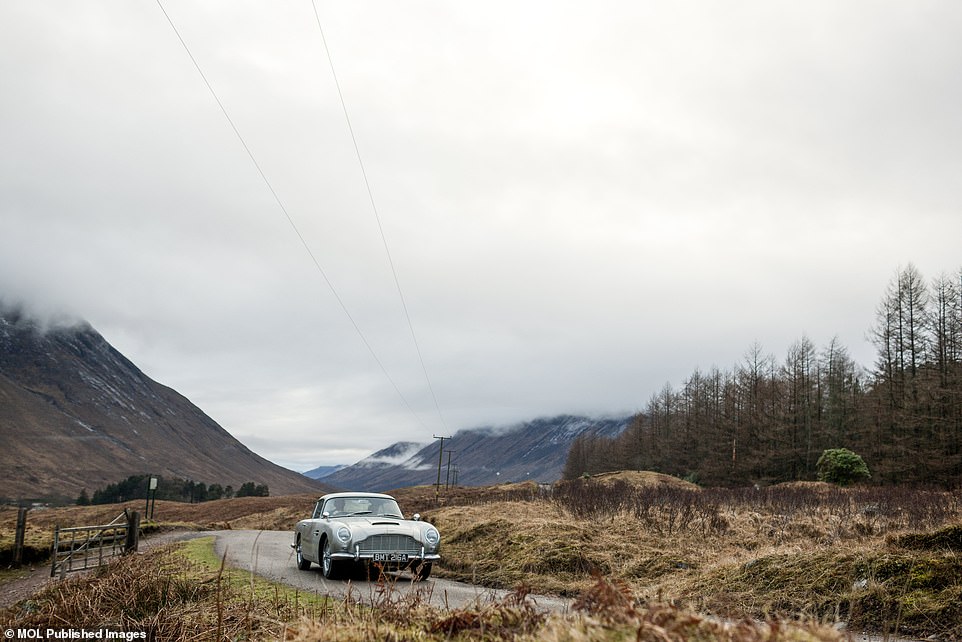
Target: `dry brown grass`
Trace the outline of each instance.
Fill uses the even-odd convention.
[[[546,614],[538,609],[523,586],[503,598],[449,611],[429,606],[423,593],[399,593],[387,582],[380,584],[367,602],[349,596],[341,601],[312,597],[222,567],[212,553],[209,541],[195,540],[189,543],[119,559],[95,574],[75,577],[49,587],[30,599],[0,613],[0,628],[110,629],[147,633],[148,639],[181,642],[192,640],[280,640],[357,642],[371,640],[423,640],[427,642],[474,640],[485,642],[583,641],[736,642],[836,642],[841,638],[834,630],[816,625],[770,622],[726,622],[664,604],[643,605],[623,586],[612,584],[599,576],[570,614]]]
[[[326,607],[325,602],[252,579],[246,574],[223,568],[210,551],[211,541],[196,540],[177,549],[169,547],[119,558],[91,574],[75,576],[49,585],[37,594],[0,613],[0,627],[20,629],[109,629],[133,632],[145,632],[150,640],[243,639],[276,639],[284,634],[285,622],[315,615]]]
[[[672,484],[660,489],[626,485],[622,482],[591,488],[598,480],[577,481],[589,491],[558,494],[553,501],[505,502],[438,508],[427,515],[443,532],[445,560],[438,574],[497,587],[509,587],[524,581],[536,590],[575,595],[590,589],[595,572],[624,585],[649,602],[666,600],[730,618],[804,616],[833,622],[839,620],[871,630],[962,637],[962,496],[958,493],[874,489],[848,490],[798,484],[768,491],[689,490]]]
[[[237,520],[248,520],[255,516],[274,529],[293,529],[294,524],[312,509],[317,497],[313,495],[290,495],[274,497],[247,497],[218,500],[195,504],[169,501],[157,501],[155,507],[155,520],[162,523],[177,523],[201,528],[240,527]],[[106,523],[127,509],[144,513],[145,509],[144,499],[119,504],[33,509],[28,514],[28,524],[52,531],[56,524],[66,525],[96,524]],[[0,511],[0,529],[12,531],[16,518],[16,508],[2,507]]]
[[[593,591],[599,576],[633,596],[636,619],[629,640],[638,634],[641,614],[665,603],[723,617],[722,625],[748,617],[779,621],[801,617],[830,622],[843,620],[865,629],[962,638],[962,494],[900,489],[840,489],[822,484],[791,484],[767,489],[699,490],[646,474],[623,474],[578,481],[547,498],[535,484],[509,484],[481,489],[454,489],[440,508],[434,504],[434,487],[420,487],[394,492],[407,513],[417,511],[439,526],[444,537],[443,560],[435,574],[507,589],[526,584],[531,590],[575,597]],[[158,503],[157,516],[201,528],[263,528],[288,530],[312,508],[315,496],[245,498],[195,505]],[[66,525],[113,518],[120,506],[31,511],[29,524],[39,532],[57,520]],[[597,633],[606,616],[587,609],[578,624],[568,622],[571,633],[554,639],[623,639]],[[487,631],[498,617],[471,612],[453,624],[461,636],[477,635],[468,620]],[[562,626],[551,619],[544,622],[539,634],[561,636]],[[386,640],[399,628],[393,621],[379,619]],[[702,628],[715,620],[685,610],[684,618],[700,618]],[[397,609],[410,614],[412,604]],[[135,501],[129,507],[143,510]]]
[[[636,487],[669,487],[697,491],[701,488],[693,483],[668,475],[651,471],[630,471],[622,470],[595,474],[590,476],[590,480],[608,485],[618,482],[624,482]]]
[[[157,501],[154,507],[154,518],[159,525],[200,530],[215,529],[243,529],[292,530],[297,521],[310,514],[318,495],[304,494],[270,497],[249,497],[225,499],[193,504],[169,501]],[[70,526],[107,523],[126,509],[145,513],[145,500],[136,500],[118,504],[31,509],[28,515],[28,541],[42,542],[49,547],[55,525]],[[482,487],[456,487],[448,490],[442,499],[445,504],[477,504],[497,499],[526,500],[538,497],[538,486],[532,482]],[[394,491],[406,514],[422,513],[436,507],[434,486],[420,486]],[[8,540],[12,543],[18,509],[10,506],[0,506],[0,543]]]
[[[292,495],[275,497],[246,497],[192,504],[168,501],[156,501],[154,522],[141,521],[146,531],[173,529],[203,530],[224,529],[293,530],[295,524],[312,510],[316,497],[312,495]],[[108,523],[126,510],[146,512],[143,499],[119,504],[34,509],[28,512],[24,556],[25,563],[42,561],[48,557],[52,545],[54,528],[58,525],[63,527],[104,524]],[[17,515],[17,508],[6,506],[0,508],[0,566],[6,566],[11,559]]]
[[[543,496],[544,492],[538,484],[532,481],[514,482],[481,487],[453,486],[446,489],[442,486],[439,495],[434,485],[416,486],[386,491],[396,498],[406,514],[417,512],[423,513],[428,510],[442,506],[472,505],[498,501],[530,501]]]
[[[590,587],[594,573],[629,581],[639,586],[657,581],[670,574],[700,566],[705,551],[701,545],[645,531],[636,520],[625,517],[592,521],[574,518],[554,503],[540,502],[496,502],[482,505],[441,508],[425,516],[438,526],[444,536],[444,562],[440,569],[442,575],[489,586],[507,588],[523,582],[532,585],[537,591],[572,596]]]

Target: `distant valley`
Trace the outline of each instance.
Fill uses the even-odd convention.
[[[271,494],[320,493],[329,488],[384,491],[411,485],[433,484],[437,480],[440,443],[398,442],[350,466],[320,466],[301,475],[274,464],[249,450],[185,397],[146,376],[88,324],[45,328],[16,308],[0,305],[0,500],[44,499],[70,501],[86,489],[88,493],[131,476],[149,474],[238,487],[247,481],[268,485]],[[499,427],[482,427],[458,431],[443,443],[442,482],[470,486],[525,480],[552,482],[560,478],[572,441],[582,434],[609,438],[624,432],[630,417],[596,418],[563,415]]]
[[[437,482],[439,458],[441,462],[441,482],[472,486],[527,480],[549,483],[560,479],[571,443],[580,435],[612,437],[624,431],[631,417],[601,418],[563,415],[549,418],[541,418],[505,427],[485,427],[459,431],[444,441],[444,454],[440,453],[440,440],[430,443],[398,442],[356,463],[319,478],[325,483],[336,487],[354,490],[382,491],[414,485],[431,484]]]
[[[303,475],[312,479],[321,479],[338,471],[346,467],[345,465],[331,465],[329,466],[320,466],[304,472]]]

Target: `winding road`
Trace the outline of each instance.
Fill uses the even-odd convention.
[[[307,592],[339,598],[346,596],[349,590],[354,597],[374,603],[382,599],[378,593],[378,583],[366,581],[327,581],[316,564],[308,571],[297,570],[291,546],[292,533],[287,531],[224,530],[179,534],[170,539],[158,538],[169,541],[215,536],[215,551],[218,557],[224,558],[229,566],[254,573],[270,580],[292,586]],[[397,597],[402,598],[411,593],[420,593],[423,599],[440,608],[463,608],[499,600],[508,595],[509,591],[485,588],[465,583],[436,578],[420,582],[413,582],[409,573],[391,575]],[[529,595],[537,607],[546,611],[569,612],[572,600],[555,596]],[[848,633],[851,642],[914,642],[912,638],[884,636],[852,631]]]
[[[368,581],[327,581],[316,564],[308,571],[297,570],[291,546],[292,533],[286,531],[225,530],[193,534],[197,536],[215,536],[215,551],[218,557],[225,558],[229,566],[254,573],[270,580],[289,585],[308,592],[339,598],[345,596],[349,589],[355,597],[367,600],[377,600],[378,583]],[[409,573],[390,575],[398,596],[403,597],[410,593],[420,593],[423,599],[434,605],[445,608],[460,608],[500,600],[510,591],[483,588],[470,584],[437,578],[419,582],[413,582]],[[554,596],[532,595],[531,598],[540,609],[563,612],[569,610],[570,600]]]

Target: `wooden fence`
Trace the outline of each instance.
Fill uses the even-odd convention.
[[[139,539],[140,516],[138,512],[129,512],[125,510],[108,524],[103,525],[62,528],[58,526],[55,531],[52,556],[51,577],[59,576],[63,578],[68,573],[98,567],[113,557],[137,550]]]

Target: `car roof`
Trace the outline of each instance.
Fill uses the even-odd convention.
[[[318,501],[324,501],[329,499],[344,498],[344,497],[357,498],[386,499],[394,500],[395,498],[389,495],[385,494],[365,492],[340,492],[336,493],[327,494],[319,498]]]

